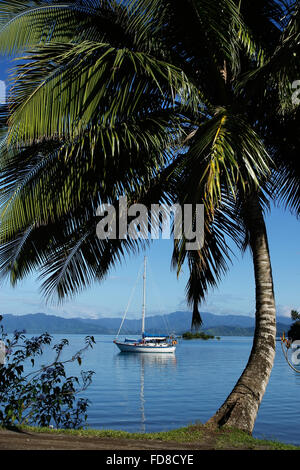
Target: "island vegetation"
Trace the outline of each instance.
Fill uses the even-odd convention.
[[[182,334],[182,338],[186,340],[195,339],[200,339],[204,340],[215,339],[215,336],[208,334],[205,333],[201,331],[197,331],[193,332],[192,331],[188,331]],[[216,339],[220,339],[219,335]]]

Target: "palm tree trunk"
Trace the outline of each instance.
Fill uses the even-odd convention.
[[[266,228],[262,211],[257,194],[249,199],[245,208],[247,225],[249,230],[250,242],[253,258],[256,288],[256,323],[252,350],[246,367],[234,388],[224,403],[216,413],[206,424],[212,426],[237,428],[250,433],[252,432],[258,411],[269,380],[275,357],[276,319],[276,314],[272,274]]]

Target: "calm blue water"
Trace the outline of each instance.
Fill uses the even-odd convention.
[[[96,344],[93,349],[85,353],[82,366],[83,370],[92,370],[96,372],[92,384],[83,396],[88,397],[91,402],[88,413],[88,423],[91,428],[146,432],[161,431],[188,425],[198,421],[203,423],[212,416],[229,394],[247,363],[252,343],[252,338],[224,337],[219,340],[203,341],[199,340],[179,341],[175,355],[122,354],[112,342],[113,336],[95,336]],[[277,351],[275,363],[267,390],[260,408],[254,431],[254,437],[275,439],[288,443],[300,445],[300,375],[291,370],[283,357],[279,341],[277,343]],[[67,335],[70,342],[68,355],[81,348],[84,343],[84,337],[79,335]],[[79,367],[71,364],[67,373],[79,373]],[[44,354],[41,362],[46,363],[48,354]],[[54,335],[56,342],[64,335]]]

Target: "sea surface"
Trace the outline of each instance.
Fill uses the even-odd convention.
[[[205,423],[222,404],[232,389],[247,363],[252,344],[252,338],[238,337],[223,337],[219,340],[179,340],[176,353],[164,355],[121,353],[113,343],[113,337],[105,335],[95,337],[96,343],[93,349],[86,352],[83,357],[82,370],[95,370],[93,381],[88,390],[80,395],[89,399],[88,422],[90,428],[123,430],[131,432],[152,432],[168,430],[199,422]],[[269,384],[258,413],[253,435],[260,438],[272,439],[300,446],[300,375],[290,369],[283,356],[280,343],[277,341],[277,353]],[[85,337],[80,335],[67,335],[70,343],[64,354],[64,358],[71,357],[73,353],[83,346]],[[68,364],[67,373],[76,375],[81,371],[77,363]],[[54,354],[50,350],[45,352],[41,359],[44,364],[51,360]],[[53,335],[53,345],[66,335]]]

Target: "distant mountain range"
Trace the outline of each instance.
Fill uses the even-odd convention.
[[[42,313],[20,315],[4,314],[2,323],[6,332],[12,333],[16,330],[24,330],[29,334],[39,334],[45,332],[52,334],[91,334],[95,335],[100,334],[110,334],[114,335],[118,332],[121,322],[121,318],[110,318],[88,319],[74,318],[70,319]],[[254,318],[248,316],[238,315],[217,315],[206,312],[202,312],[203,325],[201,330],[212,335],[225,336],[252,336],[254,332]],[[173,333],[179,335],[186,331],[190,330],[192,313],[187,311],[177,311],[166,315],[149,316],[146,320],[146,329],[149,334],[162,333],[160,334]],[[124,323],[120,334],[138,334],[141,330],[141,320],[133,320],[127,319]],[[292,320],[286,317],[277,317],[277,336],[282,335],[283,331],[287,332]]]

